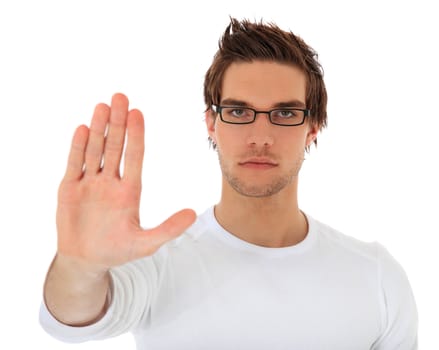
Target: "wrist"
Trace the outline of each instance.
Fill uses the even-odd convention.
[[[77,278],[83,281],[88,281],[86,280],[94,281],[101,280],[108,275],[109,268],[101,265],[90,263],[86,261],[60,253],[58,252],[55,257],[50,270],[56,273],[58,272],[63,274],[65,277],[69,276],[69,278]]]

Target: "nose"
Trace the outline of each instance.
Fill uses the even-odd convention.
[[[247,140],[247,144],[253,146],[272,146],[274,142],[273,129],[274,125],[270,122],[268,114],[259,112],[256,116],[256,120],[252,123],[247,125],[248,129]]]

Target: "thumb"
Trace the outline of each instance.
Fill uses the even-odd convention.
[[[174,239],[179,236],[189,228],[196,220],[196,214],[194,210],[190,209],[183,209],[171,216],[155,228],[144,230],[141,231],[141,242],[135,245],[139,250],[136,255],[142,257],[147,255],[151,255],[167,242]]]

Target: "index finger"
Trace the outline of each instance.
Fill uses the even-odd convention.
[[[72,139],[71,146],[68,158],[68,162],[66,171],[64,177],[65,180],[78,180],[82,177],[84,164],[86,144],[88,139],[89,131],[86,125],[80,125],[76,130]]]

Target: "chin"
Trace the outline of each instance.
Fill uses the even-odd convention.
[[[280,178],[273,182],[266,184],[253,184],[251,185],[247,182],[239,181],[235,178],[236,179],[230,179],[229,184],[236,192],[243,196],[248,197],[261,198],[270,197],[275,195],[279,193],[287,187],[291,183],[291,179],[287,178]]]

